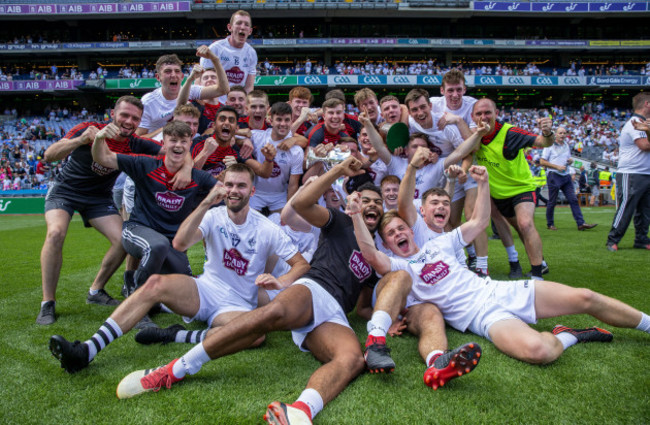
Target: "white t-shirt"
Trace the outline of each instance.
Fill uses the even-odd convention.
[[[456,260],[456,251],[463,248],[466,244],[459,229],[454,230],[428,242],[423,246],[418,254],[408,259],[390,257],[391,271],[404,270],[410,274],[413,280],[410,296],[424,302],[430,302],[438,306],[448,324],[461,332],[465,331],[479,310],[479,308],[494,290],[496,284],[491,280],[481,278],[467,269]]]
[[[302,232],[294,230],[289,226],[280,224],[281,216],[279,213],[275,213],[268,216],[269,220],[280,227],[291,240],[308,263],[310,262],[317,247],[320,234],[320,228],[313,226],[311,232]],[[287,262],[279,258],[271,274],[276,277],[286,274],[291,269]]]
[[[439,151],[437,152],[442,159],[452,153],[454,149],[460,145],[464,140],[455,124],[449,124],[442,130],[438,130],[438,122],[442,115],[442,114],[432,112],[432,120],[433,124],[431,128],[425,129],[412,118],[409,115],[409,130],[410,134],[418,132],[426,134],[429,140]],[[436,149],[431,150],[436,151]]]
[[[291,175],[299,175],[303,174],[303,158],[304,154],[302,148],[296,144],[288,151],[278,149],[274,160],[272,173],[269,178],[262,178],[257,175],[255,185],[256,191],[266,193],[287,193],[289,180]],[[267,144],[271,144],[276,147],[285,139],[291,137],[291,133],[284,139],[277,141],[273,141],[271,136],[272,129],[265,130],[252,130],[252,140],[255,150],[256,158],[261,162],[265,161],[261,149]]]
[[[381,181],[384,177],[388,175],[387,172],[387,166],[382,160],[378,158],[375,162],[372,163],[367,171],[373,179],[373,183],[380,187]]]
[[[420,198],[425,191],[433,187],[444,187],[444,160],[440,159],[434,164],[430,164],[423,167],[416,171],[416,185],[414,195],[415,199]],[[396,156],[392,156],[390,163],[387,166],[387,171],[388,175],[395,175],[402,178],[405,174],[409,161],[408,159]]]
[[[229,41],[229,37],[213,42],[209,47],[212,52],[219,58],[222,66],[226,73],[230,86],[239,85],[244,86],[249,75],[256,75],[256,67],[258,60],[255,50],[246,42],[242,48],[236,48],[231,45]],[[214,68],[213,63],[208,59],[202,57],[199,64],[205,68]],[[226,103],[227,96],[225,95],[219,98],[220,103]]]
[[[418,247],[422,247],[429,241],[437,238],[448,233],[445,232],[438,233],[434,231],[429,228],[424,219],[420,214],[418,214],[414,225],[412,229],[414,233],[414,241]],[[456,252],[456,257],[461,265],[465,266],[466,257],[462,246]]]
[[[177,105],[177,99],[167,100],[162,93],[162,88],[158,88],[142,96],[141,100],[144,106],[144,110],[139,127],[146,128],[148,132],[152,132],[162,127],[170,121],[171,121],[173,112]],[[191,85],[190,89],[189,100],[199,99],[201,94],[202,86]]]
[[[568,161],[571,157],[571,151],[567,143],[560,143],[562,144],[554,143],[552,145],[543,149],[542,151],[541,158],[545,160],[554,165],[562,165],[566,166]],[[550,173],[555,173],[562,176],[565,176],[569,174],[568,165],[566,171],[560,171],[550,167],[549,166],[547,171]]]
[[[619,149],[618,172],[626,173],[650,175],[650,152],[640,150],[634,141],[640,138],[647,138],[647,134],[643,131],[635,130],[632,124],[632,120],[640,121],[640,118],[634,116],[623,126],[619,140]]]
[[[209,209],[199,225],[205,244],[206,259],[203,276],[208,281],[231,288],[243,298],[252,304],[257,306],[257,297],[258,289],[254,282],[258,275],[264,273],[266,262],[270,255],[275,254],[282,260],[287,261],[296,254],[298,250],[281,228],[255,210],[249,210],[245,224],[239,225],[235,224],[229,217],[225,206]]]
[[[473,106],[476,102],[478,100],[470,96],[463,96],[462,100],[462,104],[460,108],[456,110],[452,110],[447,107],[445,96],[434,97],[429,98],[432,105],[432,112],[440,114],[447,112],[460,116],[468,125],[471,129],[477,127],[472,118],[472,112]]]

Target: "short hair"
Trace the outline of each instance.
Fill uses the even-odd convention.
[[[179,105],[175,108],[173,112],[173,116],[175,117],[183,115],[187,115],[197,119],[201,117],[201,112],[198,108],[191,104],[185,104],[183,105]]]
[[[383,177],[380,183],[380,187],[383,187],[384,184],[392,184],[390,183],[397,184],[401,184],[401,181],[399,177],[395,175],[385,175],[387,176]]]
[[[171,121],[165,125],[163,129],[163,136],[189,137],[193,136],[192,135],[192,131],[189,125],[181,121]]]
[[[292,109],[290,105],[285,102],[277,102],[272,105],[272,106],[270,110],[270,114],[271,116],[282,115],[292,115]]]
[[[650,102],[650,92],[641,92],[639,93],[633,97],[632,102],[634,112],[635,111],[641,109],[641,108],[645,102]]]
[[[166,65],[176,65],[182,68],[183,64],[183,63],[180,59],[176,54],[170,54],[166,55],[160,56],[155,65],[156,72],[160,72],[163,66]]]
[[[397,211],[393,209],[388,211],[383,214],[379,222],[378,230],[380,237],[384,240],[383,232],[386,226],[392,221],[397,218],[405,222],[407,222],[399,215]]]
[[[126,96],[122,96],[116,101],[114,109],[115,108],[116,110],[120,104],[123,103],[127,103],[137,107],[142,113],[144,109],[144,106],[141,100],[131,95],[124,95]]]
[[[356,190],[356,192],[361,192],[367,190],[373,191],[377,193],[383,199],[380,188],[371,182],[366,182],[359,186]]]
[[[404,102],[407,107],[408,107],[410,102],[414,102],[423,97],[428,100],[430,96],[428,92],[424,89],[420,88],[415,88],[408,92],[405,98]]]
[[[410,133],[407,145],[411,143],[414,139],[418,139],[418,138],[422,139],[428,143],[426,144],[430,144],[429,139],[429,137],[425,134],[421,132],[415,132],[411,134]]]
[[[442,79],[442,87],[444,88],[446,84],[458,84],[462,83],[464,87],[466,84],[464,74],[461,70],[457,69],[452,69],[445,73]]]
[[[438,187],[432,187],[423,193],[421,197],[422,203],[424,204],[429,196],[437,195],[438,196],[443,196],[449,198],[451,201],[451,197],[449,194],[445,189]]]
[[[479,103],[483,101],[487,101],[492,107],[496,112],[497,108],[497,107],[495,102],[491,99],[486,97],[482,97],[475,102],[472,108],[472,116],[474,113],[474,111],[476,107]]]
[[[232,24],[234,23],[235,17],[236,15],[247,16],[251,21],[252,24],[252,19],[250,13],[244,10],[238,10],[232,14],[230,19],[229,23]]]
[[[290,101],[295,98],[298,98],[309,101],[310,105],[313,100],[313,97],[309,88],[304,87],[300,86],[297,86],[290,90],[289,95],[289,101]]]
[[[255,172],[247,165],[243,163],[234,163],[227,167],[224,175],[230,172],[239,173],[248,173],[248,174],[252,183],[253,182],[255,181]]]
[[[246,97],[247,103],[248,103],[250,99],[255,98],[260,98],[264,100],[267,105],[268,103],[268,96],[264,91],[255,89],[257,90],[253,90],[247,94],[247,99]]]
[[[344,92],[340,89],[335,89],[328,91],[325,96],[325,100],[328,100],[334,98],[339,99],[343,101],[345,101],[345,96]]]
[[[341,106],[345,107],[345,103],[341,100],[336,98],[332,98],[323,102],[322,107],[323,110],[333,108],[331,109]]]
[[[381,105],[386,102],[391,101],[397,101],[399,105],[399,100],[396,96],[390,95],[386,95],[379,100],[379,104]]]
[[[361,89],[356,92],[354,97],[354,101],[357,107],[358,107],[364,102],[373,96],[376,100],[377,98],[376,93],[371,89],[366,87]]]
[[[231,86],[229,92],[238,91],[244,93],[245,97],[247,94],[245,87],[240,85],[233,85],[235,86]]]
[[[215,115],[215,120],[220,114],[225,112],[229,112],[234,114],[237,120],[239,119],[239,115],[234,107],[233,107],[229,105],[222,105],[217,111]]]

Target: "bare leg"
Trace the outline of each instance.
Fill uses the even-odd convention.
[[[584,288],[575,288],[555,282],[541,281],[535,283],[535,309],[538,318],[544,318],[575,314],[588,314],[607,324],[623,328],[634,328],[639,325],[642,315],[640,311],[620,301]]]
[[[445,323],[442,315],[439,310],[435,305],[428,303],[422,303],[410,307],[406,316],[407,322],[407,330],[414,335],[418,337],[418,350],[422,358],[426,362],[427,355],[435,350],[445,351],[448,347],[448,343],[445,331]]]
[[[122,223],[121,217],[117,215],[110,215],[90,220],[90,224],[94,227],[108,239],[111,244],[111,246],[103,258],[100,269],[97,274],[90,288],[96,290],[103,289],[110,278],[123,262],[126,255],[121,243]]]
[[[381,279],[377,287],[377,299],[375,304],[374,311],[384,311],[389,314],[393,322],[395,321],[400,312],[405,306],[407,296],[411,289],[411,279],[409,274],[404,271],[398,271],[394,272],[390,272]]]
[[[46,212],[45,217],[47,228],[46,238],[43,245],[40,258],[41,264],[42,281],[43,301],[50,301],[55,300],[55,295],[62,264],[62,251],[64,242],[68,229],[71,217],[65,210],[59,209],[55,209]]]
[[[319,326],[310,333],[305,340],[305,344],[315,357],[324,364],[312,374],[305,388],[313,388],[320,394],[325,405],[331,401],[347,386],[349,382],[361,373],[364,369],[365,364],[358,339],[352,330],[341,325],[327,322]]]
[[[531,202],[523,202],[515,205],[516,220],[520,233],[523,238],[524,245],[530,261],[531,265],[536,266],[542,264],[543,257],[542,250],[542,241],[535,227],[534,220],[534,215],[535,205]]]
[[[557,359],[563,353],[563,347],[560,341],[554,335],[549,332],[538,332],[527,325],[523,322],[517,319],[511,319],[497,322],[490,327],[489,332],[490,337],[497,348],[509,356],[528,363],[537,364],[544,364],[549,363]]]

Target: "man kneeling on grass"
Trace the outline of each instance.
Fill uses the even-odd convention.
[[[539,332],[526,325],[539,319],[572,314],[588,314],[610,325],[627,328],[636,328],[650,334],[650,317],[622,302],[586,289],[575,288],[549,281],[522,280],[501,282],[479,277],[465,268],[456,258],[455,252],[490,224],[490,211],[488,173],[484,167],[472,166],[469,171],[472,177],[478,184],[478,198],[472,218],[449,233],[427,242],[421,249],[414,243],[412,230],[396,214],[385,214],[378,229],[386,244],[396,256],[391,258],[377,250],[372,236],[359,217],[361,206],[358,196],[351,196],[347,211],[353,219],[355,233],[363,256],[378,273],[384,274],[401,270],[407,271],[411,279],[394,279],[386,283],[376,302],[376,306],[390,306],[384,310],[375,309],[367,327],[378,337],[384,336],[402,306],[430,303],[437,305],[449,325],[462,332],[466,329],[493,342],[499,350],[516,359],[535,364],[544,364],[556,360],[565,349],[578,342],[612,341],[612,333],[600,328],[574,329],[557,324],[551,332]],[[391,285],[407,286],[411,291],[400,291],[404,296],[388,300],[384,298],[399,291],[390,291]],[[441,203],[439,207],[442,216],[449,217],[449,204]],[[465,359],[473,363],[475,350],[466,350]]]

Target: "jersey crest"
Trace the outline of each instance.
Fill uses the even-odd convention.
[[[349,267],[352,272],[357,278],[360,282],[366,279],[371,275],[372,270],[370,266],[366,261],[361,252],[354,249],[349,259]]]
[[[444,278],[449,274],[449,266],[442,261],[437,261],[439,262],[425,264],[421,270],[420,277],[426,284],[433,285],[437,283]]]
[[[240,84],[243,82],[245,73],[237,66],[235,66],[225,71],[227,72],[226,73],[228,80],[231,84]]]
[[[94,161],[93,161],[91,165],[91,170],[96,174],[102,176],[108,175],[117,170],[111,168],[105,167],[98,163]]]
[[[248,268],[249,260],[245,259],[237,249],[233,248],[228,250],[224,250],[223,263],[225,267],[234,271],[237,275],[242,276],[246,274]]]
[[[185,198],[175,193],[170,191],[164,192],[156,192],[155,197],[157,204],[162,208],[167,211],[172,212],[176,212],[180,210],[184,203]]]

